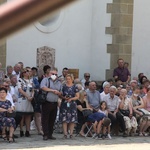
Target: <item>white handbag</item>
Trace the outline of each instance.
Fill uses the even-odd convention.
[[[18,100],[15,104],[16,112],[34,112],[33,107],[30,101],[29,102],[26,98],[20,97],[22,98],[18,98]]]

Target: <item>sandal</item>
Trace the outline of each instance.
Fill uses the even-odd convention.
[[[80,132],[79,134],[81,137],[85,137],[85,134]]]
[[[13,143],[15,141],[13,137],[9,137],[9,143]]]
[[[4,141],[8,140],[6,133],[4,133],[3,132],[2,137]]]
[[[142,137],[144,135],[142,133],[138,133],[140,134],[138,135]]]
[[[64,134],[63,139],[67,139],[67,135],[65,135]]]

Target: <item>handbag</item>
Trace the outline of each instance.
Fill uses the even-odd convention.
[[[16,112],[14,110],[12,113],[6,112],[6,117],[11,118],[15,118],[16,114]]]
[[[46,91],[42,91],[44,90],[40,89],[37,95],[37,102],[40,104],[42,104],[46,102],[47,98],[47,96],[48,92]],[[50,88],[50,79],[48,79],[48,88]]]
[[[15,104],[16,112],[30,112],[28,113],[34,112],[33,109],[33,107],[30,101],[28,101],[28,99],[24,97],[20,97],[19,99],[18,97],[18,100]]]
[[[121,114],[121,115],[125,116],[129,116],[130,112],[131,111],[127,110],[119,109],[119,110]]]
[[[82,113],[84,117],[88,117],[90,115],[94,113],[89,109],[84,109],[86,110],[82,110]]]
[[[150,112],[143,108],[138,108],[137,110],[143,113],[143,115],[150,115]]]

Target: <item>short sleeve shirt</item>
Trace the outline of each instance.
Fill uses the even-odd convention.
[[[117,108],[118,110],[118,108],[120,101],[118,96],[114,95],[114,96],[113,100],[110,96],[110,94],[106,95],[108,96],[105,96],[103,100],[107,103],[107,107],[109,110],[110,111],[115,111]]]
[[[43,78],[42,82],[41,80],[40,88],[47,87],[54,90],[58,90],[60,93],[62,89],[62,85],[60,81],[58,80],[53,81],[51,78]],[[48,92],[47,97],[47,101],[50,102],[57,102],[59,97],[57,97],[59,96],[51,92]]]
[[[99,91],[95,90],[96,91],[92,92],[89,90],[87,92],[87,99],[89,104],[95,109],[99,109],[100,105],[101,99]]]
[[[128,76],[132,76],[131,75],[128,69],[126,68],[122,68],[116,67],[118,68],[115,68],[113,73],[113,77],[118,76],[118,79],[122,81],[122,82],[126,82],[128,78]]]

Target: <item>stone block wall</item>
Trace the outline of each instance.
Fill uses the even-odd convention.
[[[2,69],[5,70],[6,66],[6,40],[4,39],[2,40],[0,40],[0,61],[2,64]],[[8,0],[0,0],[0,5],[6,2]]]
[[[127,62],[129,63],[129,68],[130,70],[131,63],[132,45],[132,36],[133,18],[133,6],[134,0],[113,0],[113,3],[108,3],[107,6],[107,13],[111,13],[111,25],[110,27],[106,27],[105,32],[107,34],[111,34],[112,36],[112,44],[107,44],[107,53],[110,53],[110,69],[106,70],[106,79],[111,78],[112,78],[113,73],[113,69],[117,66],[117,60],[118,58],[122,58]]]

